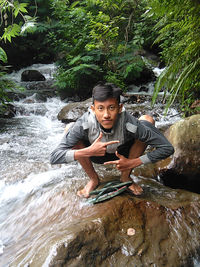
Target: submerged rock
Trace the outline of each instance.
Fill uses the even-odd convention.
[[[64,236],[51,249],[51,258],[47,257],[45,262],[49,266],[109,266],[121,267],[122,266],[132,267],[167,266],[173,267],[186,266],[192,266],[192,257],[195,257],[199,247],[200,238],[199,234],[200,228],[199,220],[200,214],[200,196],[183,190],[172,190],[152,180],[141,179],[139,183],[143,186],[144,191],[143,195],[139,197],[135,197],[126,193],[110,200],[102,203],[90,206],[86,205],[82,207],[79,217],[73,222],[71,227],[66,227]],[[38,262],[33,259],[30,266],[37,266]],[[128,234],[131,228],[133,234]],[[81,213],[85,215],[81,219]]]

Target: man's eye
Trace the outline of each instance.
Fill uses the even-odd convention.
[[[101,107],[100,105],[98,108],[99,111],[102,111],[103,109],[102,105]]]
[[[115,110],[115,106],[111,106],[108,108],[112,111]]]

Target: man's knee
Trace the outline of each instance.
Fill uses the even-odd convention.
[[[155,121],[152,116],[148,115],[143,115],[138,119],[141,120],[145,120],[153,124],[154,125],[155,125]]]
[[[72,149],[81,149],[86,147],[83,141],[79,140],[81,141],[76,142],[78,143],[74,145]],[[74,124],[74,122],[70,122],[72,123],[68,123],[65,128],[65,129],[66,134],[69,130]]]

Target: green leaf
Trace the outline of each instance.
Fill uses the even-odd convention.
[[[17,1],[15,1],[14,4],[14,15],[16,18],[18,14],[21,13],[27,13],[27,9],[25,8],[27,5],[27,3],[20,3]]]
[[[14,24],[12,25],[11,25],[6,28],[4,28],[4,34],[2,35],[2,39],[4,39],[5,43],[7,39],[10,43],[11,42],[11,38],[18,36],[21,30],[21,28],[18,24]]]
[[[81,59],[81,55],[77,55],[79,56],[74,57],[69,63],[70,66],[75,64],[76,63]]]
[[[8,62],[7,61],[7,56],[4,50],[0,47],[0,60],[4,63]]]

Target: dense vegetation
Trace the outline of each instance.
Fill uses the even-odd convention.
[[[1,0],[0,2],[0,6],[1,14],[0,12],[1,20],[1,32],[0,30],[1,36],[1,42],[4,41],[4,43],[9,42],[11,42],[12,38],[13,38],[24,32],[28,30],[33,26],[34,26],[35,20],[35,19],[27,15],[26,16],[27,11],[26,6],[27,8],[27,3],[20,3],[17,1],[12,2],[14,1]],[[6,75],[7,68],[5,64],[7,63],[7,55],[1,44],[0,49],[0,64],[1,62],[0,69],[0,102],[3,106],[4,107],[9,101],[9,100],[6,93],[8,89],[13,89],[11,88],[15,85],[13,83],[5,79],[4,78],[5,73]]]
[[[38,48],[31,52],[32,56],[32,62],[47,62],[51,60],[56,60],[59,67],[56,82],[60,92],[70,94],[81,92],[86,95],[94,84],[100,80],[116,83],[125,90],[129,84],[136,83],[138,79],[146,69],[146,64],[141,57],[142,49],[151,49],[159,46],[160,56],[166,66],[165,70],[157,81],[153,98],[154,104],[158,93],[164,87],[165,97],[168,101],[166,107],[173,103],[175,99],[179,101],[184,112],[191,113],[189,107],[194,100],[199,98],[199,91],[200,83],[198,79],[200,70],[199,66],[200,62],[199,56],[200,50],[200,21],[199,17],[200,5],[198,1],[185,0],[181,1],[137,0],[85,0],[78,1],[62,0],[28,1],[30,0],[14,1],[15,5],[6,7],[4,3],[13,3],[13,1],[0,0],[0,6],[4,5],[1,14],[1,22],[6,30],[1,32],[2,40],[7,41],[16,40],[11,45],[20,49],[24,52],[33,47]],[[4,51],[9,46],[4,44],[0,51],[0,59],[4,67],[7,59]],[[5,100],[5,84],[0,87],[0,97]],[[32,26],[32,33],[28,34],[20,29],[30,28],[26,26]],[[33,25],[37,15],[37,26]],[[12,38],[23,34],[23,37]],[[3,71],[1,66],[1,75]]]
[[[141,15],[145,12],[143,0],[138,5],[138,1],[121,1],[123,0],[113,1],[108,0],[102,1],[91,0],[89,1],[76,1],[72,3],[68,1],[59,0],[52,3],[54,17],[59,18],[58,30],[50,33],[49,36],[60,55],[59,64],[60,66],[57,78],[57,86],[64,91],[67,87],[72,93],[82,90],[87,94],[87,90],[96,82],[100,80],[105,80],[109,82],[113,82],[125,89],[126,85],[132,82],[138,78],[145,67],[145,63],[137,53],[145,41],[145,22]]]
[[[165,94],[169,93],[167,107],[173,103],[175,99],[178,99],[183,111],[188,114],[191,114],[190,106],[194,101],[200,97],[200,82],[199,78],[200,74],[200,16],[199,18],[200,10],[200,4],[198,0],[191,1],[189,0],[175,1],[162,0],[164,1],[154,0],[148,1],[149,7],[149,16],[156,18],[158,21],[155,27],[155,31],[159,31],[159,35],[155,41],[155,42],[159,43],[162,50],[161,55],[167,66],[165,70],[159,78],[155,88],[153,102],[155,102],[158,92],[165,86]],[[199,112],[200,108],[198,107],[194,111]]]

